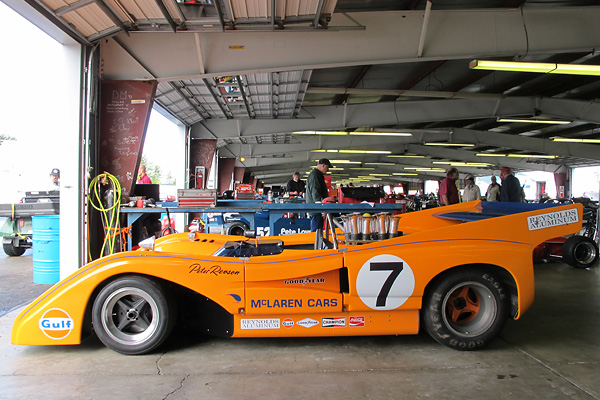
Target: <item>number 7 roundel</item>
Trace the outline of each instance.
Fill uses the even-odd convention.
[[[409,265],[399,257],[387,254],[382,254],[371,258],[364,263],[357,276],[356,287],[358,295],[365,305],[372,309],[379,310],[392,310],[399,307],[412,295],[415,285],[415,280],[413,272]]]

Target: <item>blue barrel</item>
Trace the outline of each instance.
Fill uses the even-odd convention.
[[[46,216],[32,216],[32,222],[33,234],[32,238],[33,244],[32,248],[33,252],[32,256],[33,262],[33,282],[39,284],[52,284],[57,283],[60,279],[60,215],[48,215]]]

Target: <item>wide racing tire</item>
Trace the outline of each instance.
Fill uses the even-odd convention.
[[[562,246],[562,252],[563,260],[568,264],[576,268],[586,268],[590,267],[596,263],[598,259],[599,253],[598,247],[594,240],[585,236],[574,235],[567,239]]]
[[[249,229],[248,225],[243,222],[239,221],[235,221],[230,223],[226,224],[226,234],[229,235],[244,236],[245,232],[245,231]]]
[[[505,324],[508,314],[508,301],[503,286],[492,274],[482,269],[474,269],[451,272],[440,278],[433,286],[424,300],[423,321],[426,330],[430,336],[440,343],[457,350],[475,350],[485,347],[497,336]]]
[[[122,354],[135,355],[148,353],[162,344],[172,331],[176,318],[176,310],[174,301],[161,285],[154,281],[145,277],[137,276],[125,276],[112,281],[100,291],[94,302],[92,310],[92,319],[94,330],[99,339],[108,347]]]
[[[16,256],[20,256],[24,254],[26,250],[24,247],[16,247],[11,243],[3,243],[3,249],[6,255],[11,257]]]

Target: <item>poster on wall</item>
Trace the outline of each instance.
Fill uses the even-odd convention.
[[[101,82],[100,106],[99,153],[99,173],[107,172],[113,175],[118,179],[122,189],[123,198],[126,199],[134,189],[138,169],[141,158],[148,123],[157,85],[157,81],[137,81],[107,80]]]

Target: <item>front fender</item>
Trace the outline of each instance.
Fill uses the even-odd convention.
[[[81,340],[85,313],[89,302],[93,302],[93,295],[97,289],[116,276],[124,274],[141,274],[162,279],[190,289],[210,298],[230,313],[235,313],[245,300],[244,289],[244,272],[243,263],[237,259],[223,260],[208,256],[199,258],[178,254],[171,254],[149,251],[134,251],[121,253],[102,258],[86,265],[50,288],[22,310],[15,320],[10,341],[14,344],[27,345],[80,344]]]

